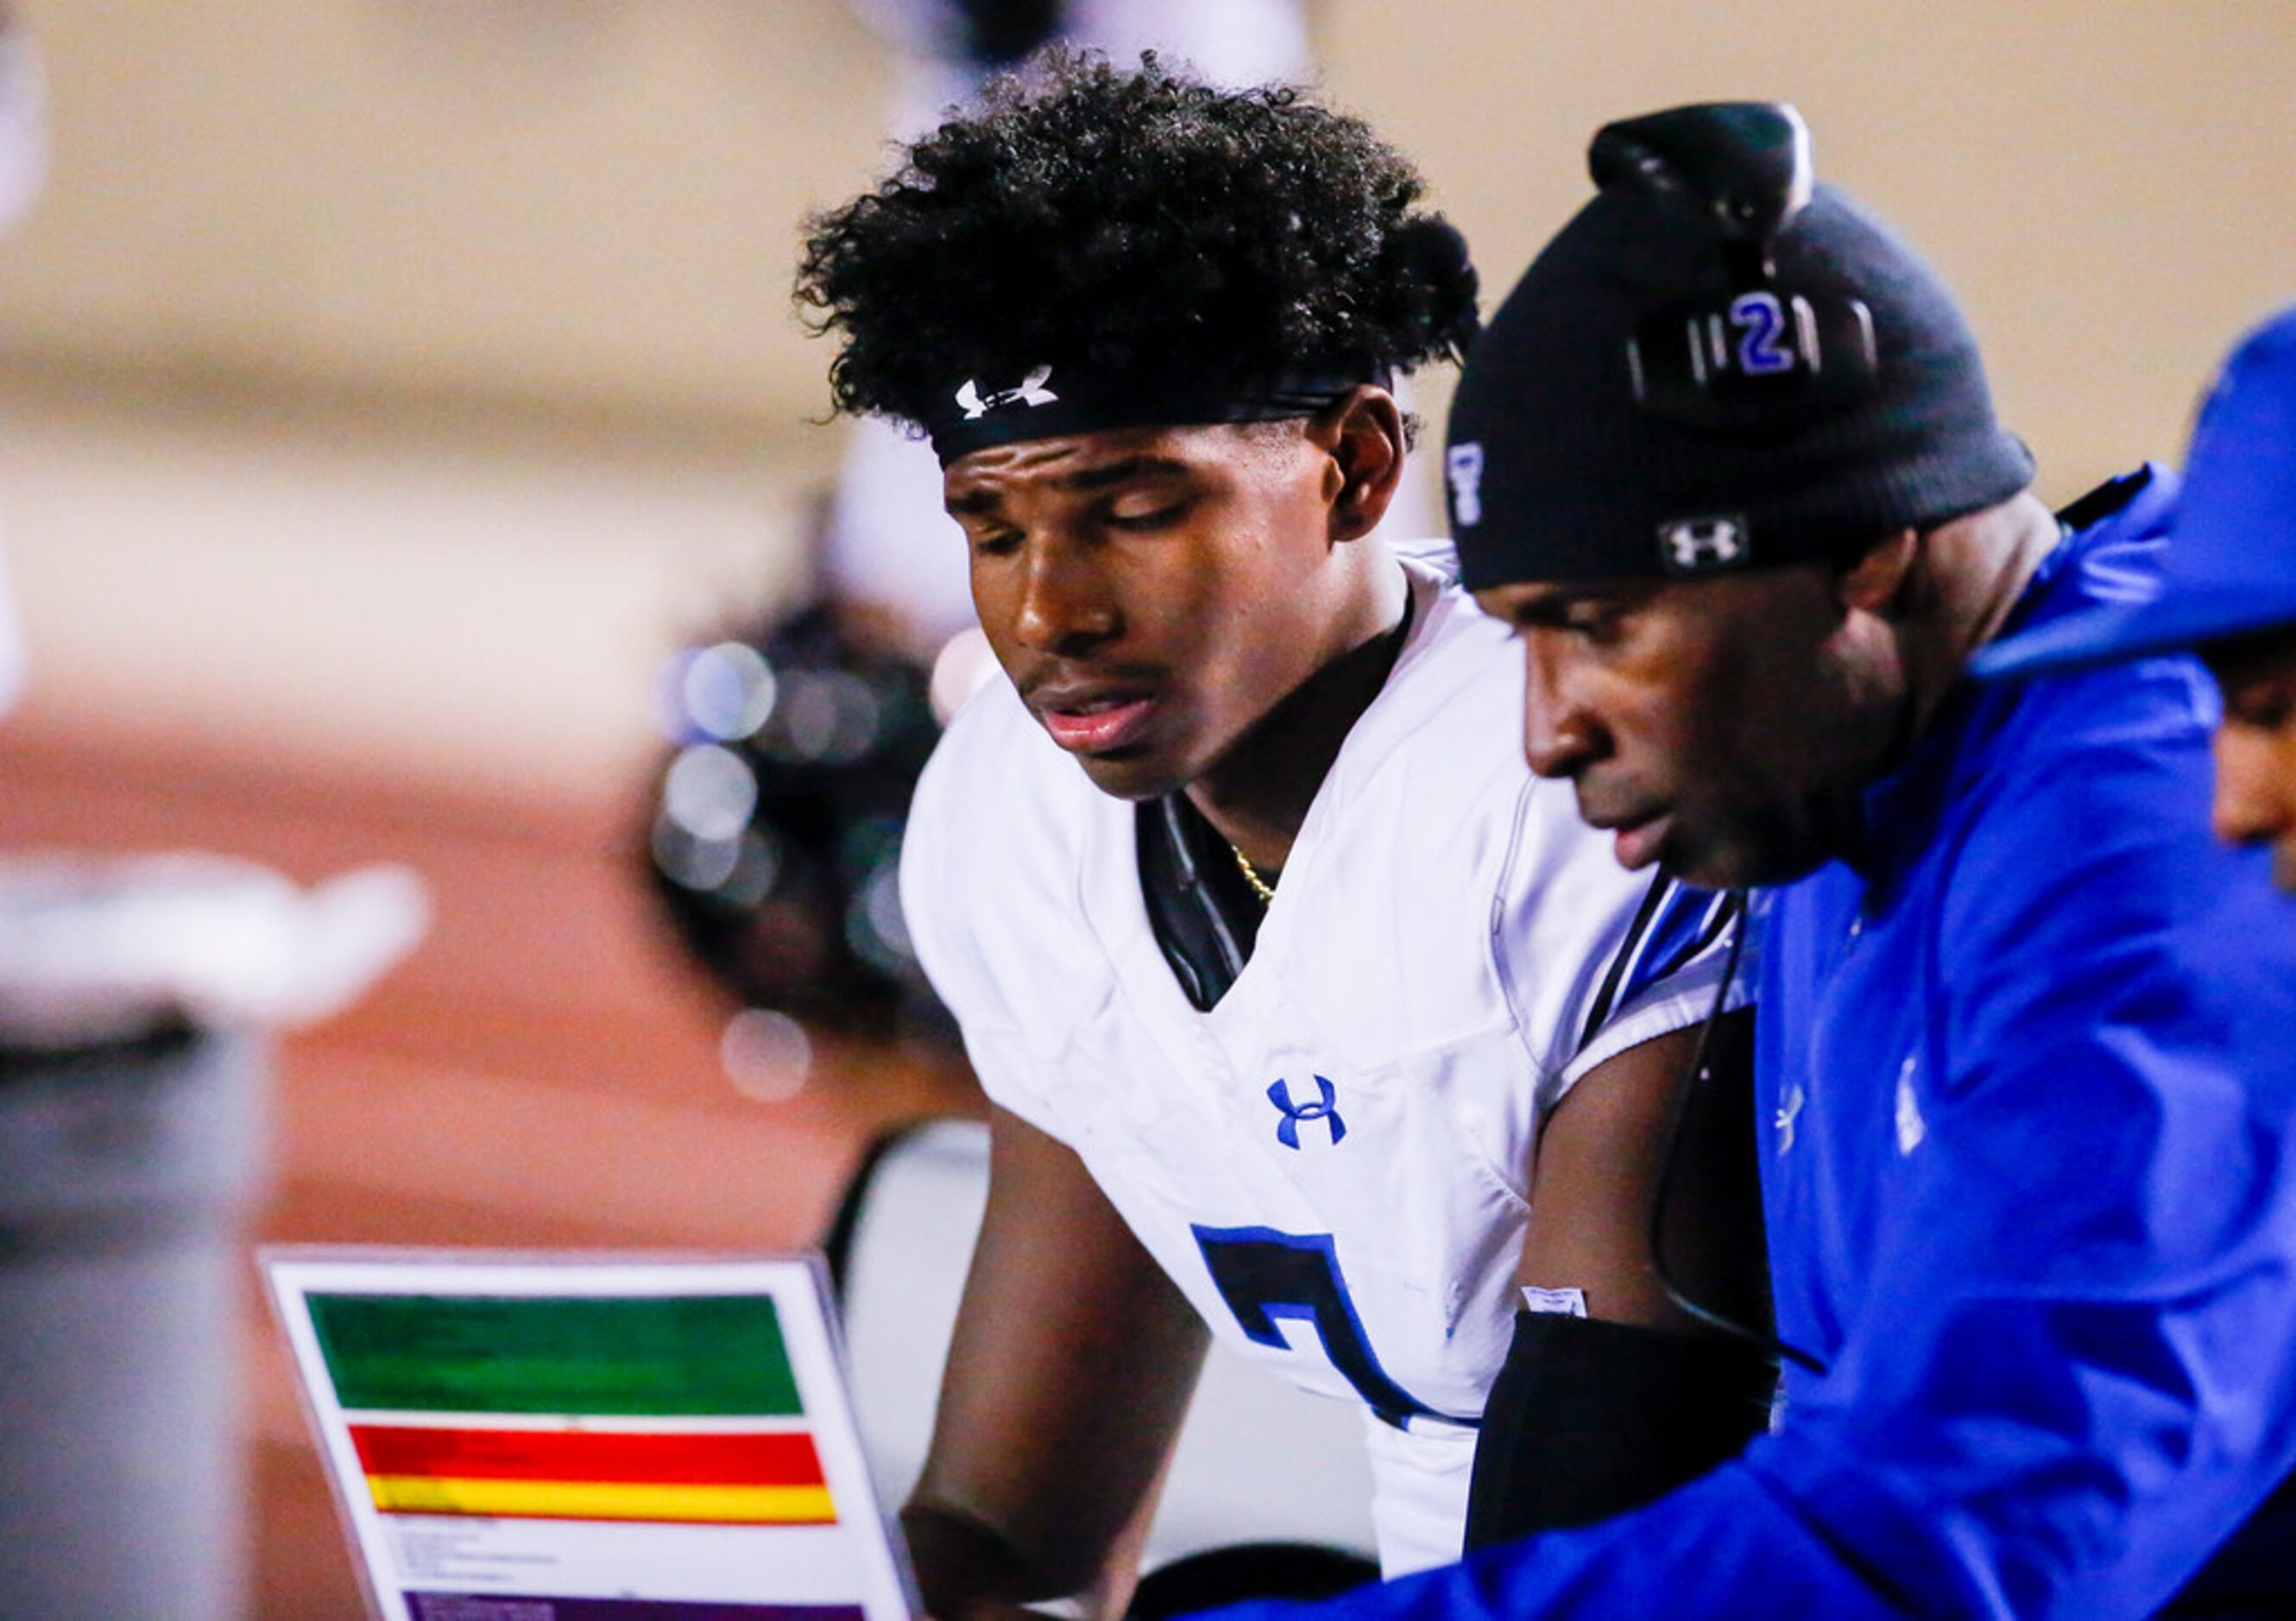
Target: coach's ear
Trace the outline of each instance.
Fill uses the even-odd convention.
[[[1841,570],[1836,594],[1846,608],[1890,618],[1907,585],[1921,542],[1917,530],[1908,528],[1878,542]]]
[[[1384,388],[1360,384],[1309,422],[1308,438],[1329,454],[1324,474],[1324,495],[1329,504],[1328,536],[1334,544],[1360,538],[1376,527],[1390,507],[1401,479],[1407,444],[1403,414],[1393,396]]]

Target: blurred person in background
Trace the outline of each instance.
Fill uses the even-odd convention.
[[[2227,840],[2269,846],[2279,887],[2296,893],[2296,308],[2284,310],[2246,335],[2225,364],[2198,421],[2157,596],[2146,601],[2113,602],[2000,643],[1979,657],[1980,675],[2022,678],[2185,649],[2196,651],[2217,680],[2224,706],[2216,733],[2215,824]]]
[[[2169,658],[2013,688],[1966,678],[1977,649],[2144,589],[2174,499],[2171,474],[2148,467],[2053,513],[2030,494],[2031,457],[1996,421],[1974,337],[1935,274],[1848,197],[1810,180],[1807,130],[1790,107],[1743,103],[1683,108],[1605,127],[1589,151],[1598,192],[1535,261],[1480,341],[1456,395],[1447,458],[1464,579],[1520,638],[1528,682],[1521,739],[1537,771],[1566,781],[1629,864],[1667,864],[1697,882],[1772,887],[1757,1030],[1762,1185],[1784,1380],[1775,1426],[1735,1460],[1635,1513],[1477,1551],[1459,1567],[1335,1601],[1331,1620],[1543,1616],[2081,1617],[2296,1614],[2296,937],[2257,856],[2210,836],[2209,696],[2196,664]]]
[[[842,345],[831,370],[837,405],[923,428],[969,551],[972,600],[1003,671],[953,722],[919,789],[902,859],[907,926],[993,1100],[990,1203],[948,1363],[931,1460],[903,1519],[926,1606],[944,1621],[1047,1597],[1119,1613],[1207,1330],[1299,1388],[1359,1405],[1382,1566],[1399,1572],[1457,1556],[1481,1465],[1477,1431],[1513,1453],[1583,1404],[1608,1414],[1606,1446],[1551,1448],[1528,1478],[1549,1515],[1642,1500],[1740,1446],[1767,1413],[1768,1363],[1676,1313],[1645,1265],[1658,1118],[1719,987],[1722,901],[1617,867],[1562,795],[1531,780],[1512,740],[1521,665],[1451,580],[1447,547],[1389,545],[1374,535],[1400,483],[1410,430],[1390,381],[1472,339],[1476,282],[1456,232],[1417,206],[1424,183],[1369,128],[1286,90],[1220,91],[1147,61],[1138,71],[1058,55],[992,87],[980,109],[921,138],[878,189],[813,222],[798,291]],[[1745,1118],[1723,1109],[1678,1206],[1691,1273],[1747,1312],[1763,1311],[1749,1187],[1712,1171],[1745,1149]]]
[[[729,635],[683,651],[669,662],[658,700],[674,747],[663,762],[645,826],[651,888],[681,945],[734,1007],[720,1040],[727,1077],[748,1095],[776,1101],[819,1077],[846,1086],[881,1085],[894,1073],[920,1079],[947,1108],[975,1114],[983,1108],[948,1016],[924,979],[901,916],[898,872],[911,793],[940,732],[924,671],[818,604],[770,615]]]

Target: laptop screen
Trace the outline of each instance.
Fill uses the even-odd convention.
[[[590,1253],[499,1254],[278,1246],[258,1257],[374,1613],[387,1621],[900,1621],[914,1613],[905,1567],[867,1476],[819,1262],[812,1256],[738,1259]]]

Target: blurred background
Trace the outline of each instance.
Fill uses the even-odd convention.
[[[428,880],[436,918],[426,942],[354,1011],[280,1044],[262,1239],[751,1249],[809,1242],[867,1141],[889,1123],[968,1106],[945,1073],[878,1062],[775,1099],[729,1081],[718,1044],[727,1009],[680,957],[644,893],[644,835],[662,750],[656,689],[672,649],[796,591],[843,437],[824,423],[825,354],[791,319],[786,294],[800,217],[862,188],[882,163],[902,67],[895,44],[841,0],[16,0],[46,73],[47,187],[0,252],[0,520],[29,664],[20,703],[0,726],[0,843],[7,851],[207,848],[255,858],[306,880],[371,859],[408,862]],[[1585,196],[1584,143],[1608,119],[1692,99],[1791,98],[1814,127],[1817,166],[1902,227],[1960,291],[1988,355],[2004,418],[2035,446],[2046,495],[2062,501],[2146,456],[2177,457],[2200,383],[2236,328],[2296,291],[2296,10],[2277,0],[1779,0],[1758,9],[1648,0],[1308,0],[1308,41],[1324,90],[1416,156],[1476,250],[1492,299]],[[250,1270],[242,1334],[250,1614],[283,1618],[359,1613],[331,1506]],[[1417,402],[1439,422],[1444,379]]]

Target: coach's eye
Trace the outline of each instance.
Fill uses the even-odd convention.
[[[1575,636],[1595,643],[1608,643],[1617,640],[1624,624],[1624,614],[1608,604],[1584,603],[1574,605],[1562,619],[1562,628]]]
[[[1023,536],[1019,531],[1011,529],[998,529],[974,533],[970,536],[971,549],[975,557],[1003,557],[1016,552],[1022,544]]]

